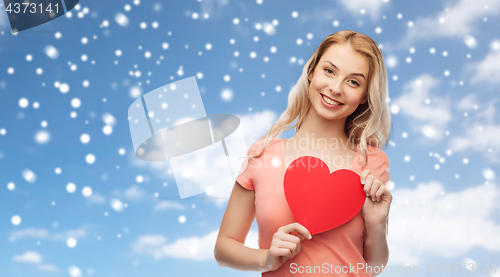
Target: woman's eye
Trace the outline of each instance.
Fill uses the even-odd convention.
[[[353,80],[352,79],[353,83],[354,84],[359,87],[360,86],[359,83]],[[326,68],[325,71],[335,73],[330,69]]]

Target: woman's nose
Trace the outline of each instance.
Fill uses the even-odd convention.
[[[342,91],[342,80],[339,78],[335,78],[335,79],[331,81],[331,83],[329,87],[331,93],[334,94],[340,94]]]

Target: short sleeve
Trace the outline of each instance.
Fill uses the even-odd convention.
[[[250,190],[254,190],[253,179],[253,175],[256,169],[254,157],[249,159],[247,157],[236,179],[239,184],[246,189]],[[262,148],[265,140],[265,137],[258,140],[252,144],[247,152],[247,156],[254,155],[258,154]]]
[[[389,159],[387,155],[384,151],[377,147],[373,147],[369,152],[373,151],[374,153],[369,155],[369,162],[370,166],[369,168],[372,175],[373,175],[386,186],[390,179],[390,168]]]

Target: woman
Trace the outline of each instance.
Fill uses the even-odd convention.
[[[220,266],[246,271],[261,271],[263,276],[294,276],[298,273],[335,274],[350,276],[376,276],[388,261],[387,231],[389,207],[393,197],[386,186],[389,179],[389,159],[380,147],[387,143],[391,125],[391,119],[386,99],[388,95],[387,76],[382,53],[377,44],[368,36],[349,30],[342,30],[325,38],[305,65],[301,77],[289,94],[287,109],[272,127],[268,134],[255,142],[248,151],[249,158],[238,175],[222,221],[214,251],[215,258]],[[311,236],[307,228],[296,222],[287,204],[283,189],[283,178],[287,167],[294,159],[306,155],[319,157],[328,165],[330,172],[340,169],[350,169],[360,175],[360,180],[367,197],[360,213],[346,223],[334,229]],[[259,228],[259,250],[244,246],[245,239],[255,217]],[[283,131],[296,127],[296,135],[289,139],[277,138]],[[289,127],[296,118],[298,123]]]

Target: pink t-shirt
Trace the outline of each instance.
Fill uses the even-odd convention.
[[[305,276],[328,275],[336,275],[341,271],[345,272],[338,274],[344,276],[371,276],[364,270],[356,270],[357,263],[366,264],[363,255],[363,244],[365,239],[364,220],[360,211],[355,217],[348,222],[338,227],[328,231],[313,235],[312,241],[306,239],[301,242],[301,252],[292,259],[287,261],[274,271],[263,272],[261,276],[295,276],[305,274]],[[244,188],[255,191],[255,199],[256,219],[258,227],[258,241],[260,249],[269,249],[271,244],[273,234],[282,226],[296,222],[284,195],[283,180],[286,169],[283,159],[283,143],[287,140],[280,138],[270,138],[269,145],[260,157],[250,159],[245,170],[238,175],[236,181]],[[368,145],[368,152],[381,151],[368,155],[368,165],[362,168],[356,162],[348,168],[360,174],[368,167],[372,175],[386,185],[390,178],[388,157],[380,148]],[[256,155],[262,149],[265,137],[253,143],[246,155]],[[355,159],[359,159],[360,154],[357,152]]]

